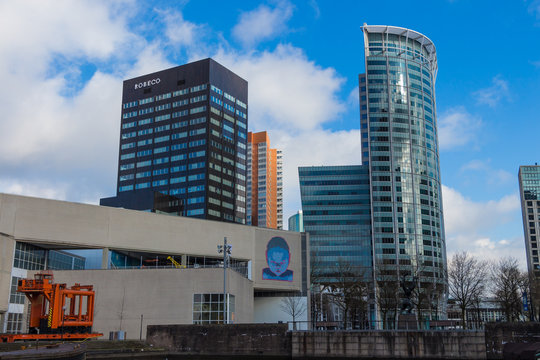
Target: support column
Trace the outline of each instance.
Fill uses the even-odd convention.
[[[184,253],[181,257],[181,265],[185,266],[187,269],[187,255],[185,254]]]
[[[109,267],[109,249],[107,246],[106,248],[102,248],[102,260],[101,269],[108,269]]]

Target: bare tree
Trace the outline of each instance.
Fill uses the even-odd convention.
[[[280,305],[280,309],[284,312],[291,316],[293,321],[293,329],[297,330],[296,329],[296,318],[303,315],[307,311],[306,304],[302,297],[296,296],[289,296],[282,299]]]
[[[369,294],[369,289],[368,282],[363,271],[357,267],[344,260],[339,259],[333,271],[335,277],[333,282],[328,285],[327,293],[333,304],[337,306],[341,312],[345,328],[349,327],[349,323],[353,328],[359,326],[359,322],[364,321],[367,317],[367,305]]]
[[[507,257],[500,260],[492,266],[492,276],[491,276],[493,292],[496,300],[504,311],[507,321],[511,322],[519,319],[522,307],[521,296],[521,289],[523,286],[524,275],[519,270],[517,259],[511,257]]]
[[[448,272],[449,288],[450,296],[455,300],[461,311],[462,324],[464,329],[467,327],[467,309],[474,308],[478,300],[482,298],[486,290],[488,275],[488,265],[485,261],[481,261],[464,251],[454,255],[449,265]]]
[[[400,298],[398,289],[400,288],[399,279],[398,281],[396,270],[389,269],[385,269],[382,264],[377,265],[376,275],[377,289],[375,297],[382,320],[383,329],[389,329],[391,324],[395,324],[397,314],[400,303]]]
[[[324,317],[324,310],[323,294],[326,289],[328,285],[325,281],[324,268],[319,261],[313,261],[310,265],[311,293],[311,320],[313,324],[315,324]]]

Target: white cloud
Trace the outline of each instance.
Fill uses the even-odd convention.
[[[319,6],[316,0],[310,0],[309,3],[309,4],[312,8],[313,9],[315,18],[317,19],[320,17],[321,13]]]
[[[512,221],[512,217],[516,212],[520,210],[520,202],[518,194],[508,195],[498,200],[493,200],[485,202],[476,202],[465,197],[455,189],[443,186],[443,198],[445,222],[446,233],[451,235],[463,232],[470,233],[492,230],[496,226]]]
[[[0,2],[0,68],[19,74],[29,71],[33,73],[47,70],[49,59],[56,54],[62,54],[75,57],[84,56],[96,59],[103,59],[111,55],[119,44],[125,41],[129,35],[125,28],[125,20],[122,14],[126,13],[129,4],[125,2],[116,4],[124,8],[122,12],[118,11],[113,7],[109,7],[106,1],[23,1],[9,2]]]
[[[0,2],[0,75],[4,85],[0,89],[0,107],[3,111],[0,131],[0,192],[12,193],[88,202],[96,202],[102,195],[114,194],[117,161],[122,79],[131,72],[161,70],[166,62],[157,45],[149,44],[128,29],[125,15],[130,13],[131,2],[77,1]],[[92,64],[97,69],[94,73],[82,74],[82,64]],[[105,73],[98,69],[101,65],[112,66],[111,73]],[[129,64],[135,58],[135,65]]]
[[[480,160],[476,159],[470,161],[462,166],[460,170],[461,173],[472,172],[482,174],[484,178],[485,183],[492,185],[502,185],[510,183],[515,181],[515,175],[512,174],[502,169],[496,169],[491,166],[491,159],[485,160]]]
[[[500,76],[502,75],[496,75],[492,80],[492,85],[486,88],[481,89],[474,92],[473,91],[473,95],[476,99],[477,103],[487,105],[491,107],[495,107],[501,100],[510,98],[510,94],[508,84],[509,83]]]
[[[455,252],[466,251],[483,259],[496,259],[506,256],[513,256],[519,260],[523,268],[525,268],[524,243],[522,230],[517,230],[509,236],[503,235],[499,232],[511,223],[521,223],[520,204],[519,196],[515,194],[505,196],[500,199],[483,202],[477,202],[465,197],[455,189],[443,185],[443,202],[446,243],[449,260]]]
[[[478,132],[482,127],[482,120],[478,117],[471,114],[463,107],[455,107],[444,112],[439,116],[438,123],[439,134],[438,135],[439,143],[441,150],[446,150],[461,147],[476,142],[478,136]]]
[[[266,130],[270,128],[285,127],[290,131],[294,132],[320,128],[324,123],[337,119],[345,107],[337,95],[344,81],[333,68],[323,68],[310,61],[301,50],[290,45],[278,45],[274,51],[270,52],[242,54],[220,50],[214,58],[245,79],[249,79],[249,104],[250,128],[254,131]]]
[[[286,22],[289,20],[293,13],[293,7],[288,1],[280,1],[275,8],[271,8],[265,5],[261,5],[254,10],[242,13],[239,21],[232,31],[233,36],[246,46],[250,47],[263,40],[269,39],[287,30]]]
[[[164,17],[166,28],[165,33],[170,43],[174,46],[193,46],[197,38],[198,32],[202,31],[203,26],[185,20],[181,12],[170,10],[161,10],[157,12]]]
[[[41,182],[37,182],[21,180],[7,179],[0,179],[0,192],[10,194],[21,195],[44,198],[60,200],[66,200],[66,190],[68,186],[67,184],[49,184]]]
[[[354,109],[358,112],[360,108],[359,89],[357,85],[349,94],[347,98],[347,103],[349,107]]]
[[[153,42],[143,47],[137,55],[135,64],[132,65],[125,71],[124,78],[128,79],[155,72],[176,66],[168,60],[165,53],[162,50],[162,45],[158,42]]]

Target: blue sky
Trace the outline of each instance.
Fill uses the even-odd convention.
[[[0,1],[0,159],[0,192],[12,193],[97,204],[99,198],[114,195],[117,162],[122,80],[210,56],[249,81],[249,126],[252,131],[269,130],[272,145],[284,151],[284,205],[286,219],[300,208],[297,166],[353,164],[360,163],[359,119],[357,77],[364,69],[361,24],[409,27],[427,36],[436,44],[439,67],[436,90],[445,219],[448,253],[463,250],[488,258],[511,255],[525,263],[517,178],[518,165],[540,161],[536,139],[540,131],[539,116],[535,106],[540,100],[540,0],[491,1],[439,0],[425,1],[215,1]]]

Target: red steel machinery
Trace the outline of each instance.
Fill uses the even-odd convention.
[[[19,279],[17,290],[25,294],[30,303],[29,334],[0,334],[0,339],[5,342],[11,342],[15,340],[36,339],[81,339],[102,336],[102,333],[92,333],[94,310],[95,293],[92,285],[81,285],[77,283],[69,288],[64,284],[54,283],[52,273],[48,272],[36,273],[34,279]]]

